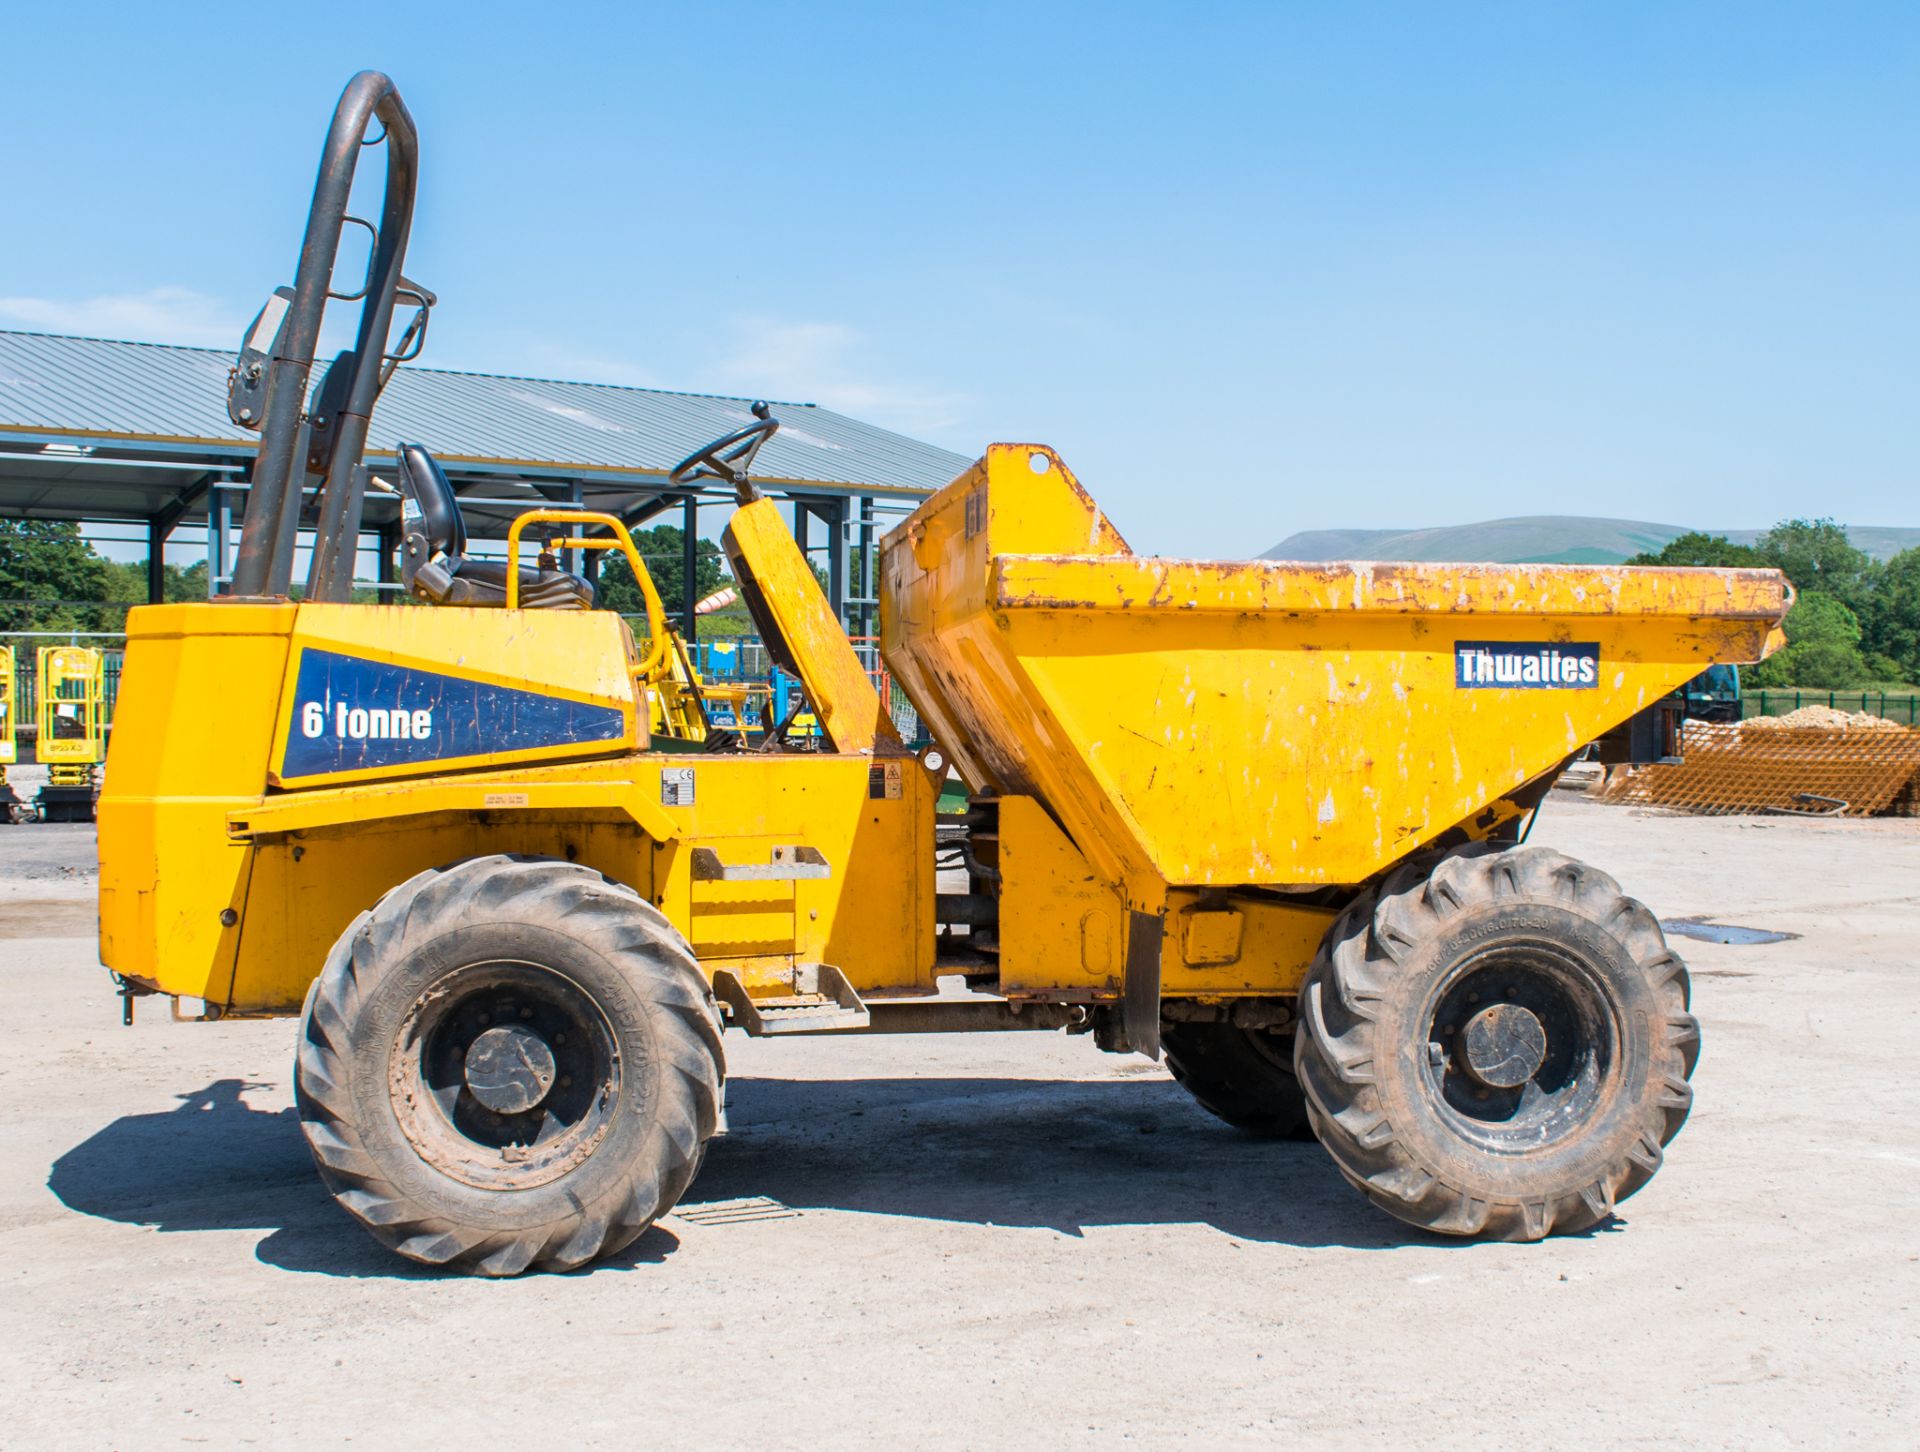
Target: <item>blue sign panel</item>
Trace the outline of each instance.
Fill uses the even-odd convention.
[[[1455,646],[1456,686],[1463,689],[1594,689],[1598,686],[1600,655],[1598,643],[1461,642]]]
[[[618,709],[308,647],[300,652],[293,715],[280,776],[287,779],[573,744],[619,743],[625,736],[625,719]]]

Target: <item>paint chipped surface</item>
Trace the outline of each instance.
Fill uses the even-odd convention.
[[[1783,608],[1783,586],[1772,572],[1668,571],[1581,567],[1195,561],[1134,556],[1095,525],[1095,510],[1059,466],[1040,476],[996,449],[972,474],[916,511],[923,536],[949,540],[950,549],[913,551],[906,527],[882,542],[885,652],[896,681],[954,740],[955,759],[992,762],[998,790],[1035,796],[1132,896],[1151,897],[1156,885],[1354,883],[1465,821],[1717,659],[1755,659]],[[1471,639],[1598,643],[1604,667],[1596,690],[1457,690],[1453,676],[1456,643]],[[992,497],[992,542],[938,522],[982,486]]]

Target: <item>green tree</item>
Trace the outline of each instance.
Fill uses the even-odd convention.
[[[1800,592],[1818,592],[1836,598],[1858,613],[1862,600],[1871,590],[1880,567],[1864,552],[1853,545],[1844,528],[1830,519],[1791,519],[1778,524],[1761,536],[1755,547],[1762,563],[1780,569]]]
[[[208,599],[208,565],[205,559],[184,567],[169,564],[164,566],[165,578],[165,600],[171,603],[184,603],[203,602]]]
[[[1896,555],[1880,569],[1874,590],[1862,615],[1864,647],[1887,663],[1874,673],[1881,679],[1912,681],[1920,680],[1920,547]]]
[[[1856,615],[1843,601],[1823,592],[1812,590],[1802,592],[1783,623],[1788,645],[1752,671],[1753,684],[1765,687],[1809,687],[1823,689],[1842,689],[1862,685],[1872,674],[1861,650],[1862,628]]]
[[[146,565],[144,561],[126,562],[103,560],[106,570],[103,601],[107,608],[100,613],[110,621],[103,628],[117,628],[123,623],[126,610],[147,601]]]
[[[678,619],[685,605],[683,574],[684,533],[677,525],[662,525],[633,533],[635,546],[653,579],[669,618]],[[626,615],[643,614],[645,607],[641,592],[623,555],[603,551],[599,589],[600,605]],[[722,587],[729,580],[722,553],[712,540],[698,539],[694,598],[696,602]]]
[[[56,521],[0,520],[0,630],[97,629],[106,615],[117,619],[120,612],[103,609],[99,603],[108,600],[112,573],[109,562],[98,556],[81,536],[78,524]]]
[[[104,628],[116,628],[123,623],[126,609],[148,603],[147,561],[104,561],[107,571],[104,599],[112,618]],[[207,565],[203,560],[188,566],[164,564],[164,600],[170,603],[190,603],[207,599]]]
[[[1636,566],[1696,567],[1718,567],[1731,568],[1761,566],[1766,563],[1754,548],[1732,542],[1723,536],[1694,531],[1680,535],[1656,552],[1644,552],[1631,558],[1627,563]]]

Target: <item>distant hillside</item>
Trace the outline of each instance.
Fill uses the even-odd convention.
[[[1343,559],[1517,563],[1619,563],[1643,551],[1655,551],[1692,527],[1647,522],[1576,516],[1530,516],[1419,530],[1361,529],[1306,531],[1289,536],[1260,558],[1319,562]],[[1850,526],[1848,535],[1857,546],[1879,560],[1920,545],[1920,528]],[[1706,529],[1740,543],[1752,544],[1763,531],[1754,529]]]

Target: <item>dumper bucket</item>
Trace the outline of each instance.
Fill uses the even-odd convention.
[[[1545,565],[1221,562],[1137,556],[1050,449],[996,444],[975,467],[931,498],[881,543],[883,645],[887,665],[975,792],[1037,797],[1090,860],[1144,910],[1156,907],[1169,887],[1354,885],[1455,828],[1472,822],[1713,663],[1763,659],[1791,597],[1777,571]]]

